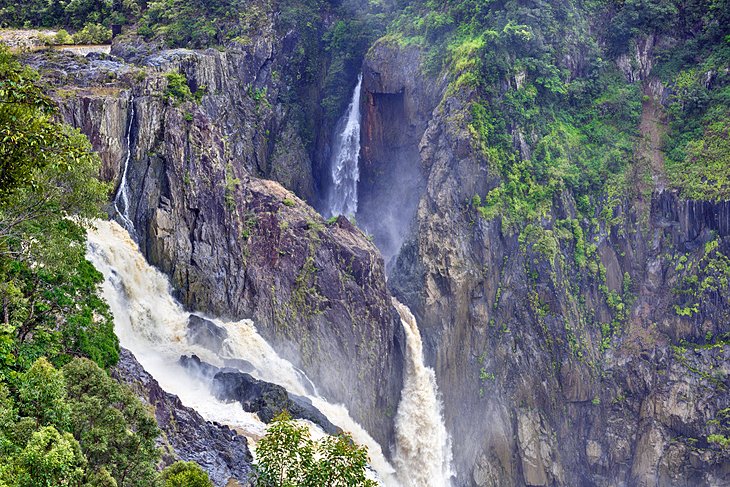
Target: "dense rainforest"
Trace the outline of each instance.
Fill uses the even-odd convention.
[[[372,485],[368,461],[384,484],[409,486],[564,485],[725,485],[730,479],[730,2],[726,0],[367,0],[33,0],[0,2],[0,93],[0,485],[226,485],[229,477],[242,485]],[[348,434],[320,440],[284,412],[302,392],[235,399],[269,419],[267,436],[200,420],[155,385],[126,354],[103,283],[110,280],[90,263],[86,230],[104,217],[117,218],[147,260],[171,280],[172,295],[188,311],[232,320],[252,320],[259,334],[315,387],[305,395],[344,405],[393,467],[377,467],[381,453],[359,447]],[[433,430],[411,429],[402,406],[414,391],[406,316],[392,298],[410,307],[423,343],[422,361],[431,369],[449,452],[408,455],[405,436],[419,436],[436,448]],[[355,114],[355,213],[343,219],[327,210],[340,175],[333,169],[349,114]],[[223,338],[216,338],[220,366],[251,372],[227,354]],[[77,54],[73,44],[110,44],[110,53]],[[425,481],[416,473],[443,460],[448,466]],[[244,447],[222,446],[219,434],[230,439],[240,432]],[[207,381],[228,371],[203,363]],[[32,42],[14,45],[16,32],[28,32]],[[221,331],[210,322],[204,333],[229,337]]]

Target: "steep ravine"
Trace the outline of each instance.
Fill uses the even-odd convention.
[[[387,451],[395,438],[393,420],[401,395],[406,337],[390,300],[391,293],[412,310],[421,331],[426,364],[432,366],[442,395],[447,432],[455,439],[453,450],[457,486],[518,485],[725,485],[730,474],[728,454],[706,444],[718,411],[730,407],[730,350],[704,340],[721,332],[728,321],[727,297],[720,292],[703,298],[701,309],[688,318],[675,311],[693,305],[689,297],[672,292],[684,284],[680,259],[700,264],[719,252],[730,253],[730,204],[680,200],[668,190],[625,196],[616,225],[585,230],[606,273],[602,281],[573,266],[574,242],[562,240],[552,261],[497,220],[484,220],[467,204],[475,194],[484,194],[498,179],[481,159],[466,128],[463,110],[473,93],[445,94],[447,80],[422,74],[418,47],[379,43],[370,50],[363,69],[361,168],[357,222],[370,232],[390,264],[387,290],[382,253],[344,217],[328,224],[301,199],[315,200],[313,166],[277,92],[286,88],[271,75],[285,63],[288,41],[269,31],[246,49],[219,51],[162,50],[139,41],[115,43],[112,59],[37,54],[26,57],[55,86],[63,117],[86,133],[104,160],[103,178],[119,183],[129,150],[129,214],[145,257],[170,277],[184,306],[228,318],[251,318],[280,354],[307,372],[329,400],[341,402]],[[620,333],[604,348],[601,326],[617,314],[607,301],[606,290],[633,299]],[[183,72],[192,91],[207,86],[200,102],[166,97],[167,72]],[[544,225],[555,230],[558,220],[577,217],[572,195],[561,193]],[[644,107],[655,111],[662,99],[658,96]]]

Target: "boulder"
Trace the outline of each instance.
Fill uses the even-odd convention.
[[[213,393],[218,399],[228,401],[238,401],[246,411],[257,413],[260,419],[266,423],[270,422],[283,411],[287,411],[293,418],[308,420],[318,425],[327,433],[333,435],[341,433],[341,429],[331,423],[312,403],[308,398],[290,394],[281,386],[256,379],[249,374],[230,369],[222,369],[213,377]]]
[[[228,334],[226,330],[211,321],[194,314],[191,314],[188,320],[188,330],[186,336],[190,343],[198,345],[214,352],[219,353],[222,347],[223,341],[228,338]]]

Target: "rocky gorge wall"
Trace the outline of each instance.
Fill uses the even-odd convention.
[[[499,180],[474,145],[464,112],[474,92],[446,93],[447,79],[423,74],[419,48],[381,41],[371,49],[363,67],[362,142],[359,224],[368,229],[390,261],[387,290],[380,251],[344,217],[328,224],[301,200],[314,201],[321,161],[311,161],[287,105],[277,96],[290,89],[273,74],[282,72],[293,38],[267,31],[247,49],[216,51],[165,50],[137,40],[115,43],[112,58],[40,53],[28,58],[55,85],[64,118],[86,133],[103,158],[103,177],[118,183],[128,149],[133,152],[128,174],[136,236],[147,258],[171,277],[182,301],[190,308],[235,318],[250,317],[281,354],[304,369],[330,400],[345,402],[353,416],[386,448],[392,441],[392,420],[401,390],[404,337],[389,298],[390,292],[414,311],[421,331],[428,365],[434,365],[452,439],[458,486],[517,485],[724,485],[730,474],[728,454],[706,440],[723,425],[721,412],[730,406],[727,392],[730,352],[717,338],[728,329],[728,289],[717,285],[730,253],[727,202],[681,201],[668,189],[625,197],[611,221],[595,227],[579,221],[595,250],[586,265],[575,262],[576,240],[565,222],[579,219],[571,193],[556,196],[551,214],[528,233],[504,226],[500,218],[486,220],[468,203]],[[192,93],[205,86],[200,102],[167,95],[169,71],[183,73]],[[648,43],[641,43],[636,73],[631,62],[621,62],[628,80],[647,83]],[[529,158],[530,144],[517,130],[513,135],[523,156]]]
[[[86,58],[47,52],[28,55],[24,61],[38,68],[53,87],[63,118],[87,134],[104,161],[103,177],[119,184],[127,151],[132,151],[127,176],[130,205],[128,216],[134,224],[135,237],[148,260],[170,276],[182,302],[191,309],[229,318],[253,318],[260,333],[286,358],[305,371],[328,401],[344,403],[353,417],[387,450],[393,439],[393,415],[398,403],[402,381],[403,343],[401,325],[386,289],[382,257],[361,231],[342,218],[327,223],[299,197],[312,197],[311,165],[297,133],[289,126],[288,106],[278,101],[278,90],[287,88],[273,80],[272,73],[286,60],[288,39],[269,32],[247,49],[220,51],[163,50],[135,39],[114,44],[111,57],[93,56]],[[182,73],[192,94],[201,89],[199,100],[171,96],[169,73]]]
[[[576,249],[573,234],[562,229],[563,222],[576,218],[575,204],[569,192],[559,195],[547,220],[523,234],[502,226],[501,219],[484,220],[470,204],[472,197],[493,187],[497,178],[472,143],[463,109],[473,94],[467,91],[431,93],[440,80],[412,75],[413,49],[383,42],[369,51],[363,72],[378,74],[363,83],[364,101],[400,96],[399,106],[410,107],[429,101],[412,125],[419,149],[419,165],[426,179],[409,233],[389,274],[389,289],[416,314],[424,339],[428,363],[434,366],[445,406],[447,427],[455,440],[454,453],[459,486],[518,485],[721,485],[729,481],[730,461],[727,451],[709,444],[707,438],[719,429],[730,400],[728,395],[730,347],[714,340],[727,330],[728,287],[690,284],[686,269],[696,264],[703,280],[719,278],[730,251],[727,222],[727,202],[682,201],[669,191],[656,190],[648,204],[627,196],[613,221],[587,233],[586,240],[595,244],[595,262],[584,269],[572,259]],[[364,154],[390,153],[390,139],[371,136],[364,141]],[[387,131],[386,118],[369,117],[362,131],[370,135]],[[387,180],[394,176],[386,163],[367,169]],[[405,119],[415,111],[404,109],[401,116]],[[543,245],[554,238],[555,248]]]

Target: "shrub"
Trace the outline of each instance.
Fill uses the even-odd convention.
[[[85,25],[83,29],[73,34],[73,41],[77,44],[101,44],[110,42],[112,35],[111,29],[109,29],[100,24],[93,23],[89,23]]]
[[[205,471],[195,462],[190,462],[178,461],[163,470],[160,477],[162,483],[162,487],[214,487]]]
[[[367,478],[365,474],[368,458],[366,449],[355,444],[350,436],[345,433],[335,437],[328,436],[318,441],[312,441],[308,428],[294,423],[286,413],[282,413],[271,424],[266,435],[257,444],[257,460],[254,466],[256,472],[255,487],[288,487],[343,486],[356,485],[362,487],[374,487],[378,484]]]
[[[192,94],[188,84],[186,76],[184,74],[176,72],[170,72],[165,75],[168,83],[165,93],[166,97],[179,101],[186,101],[192,99]]]

